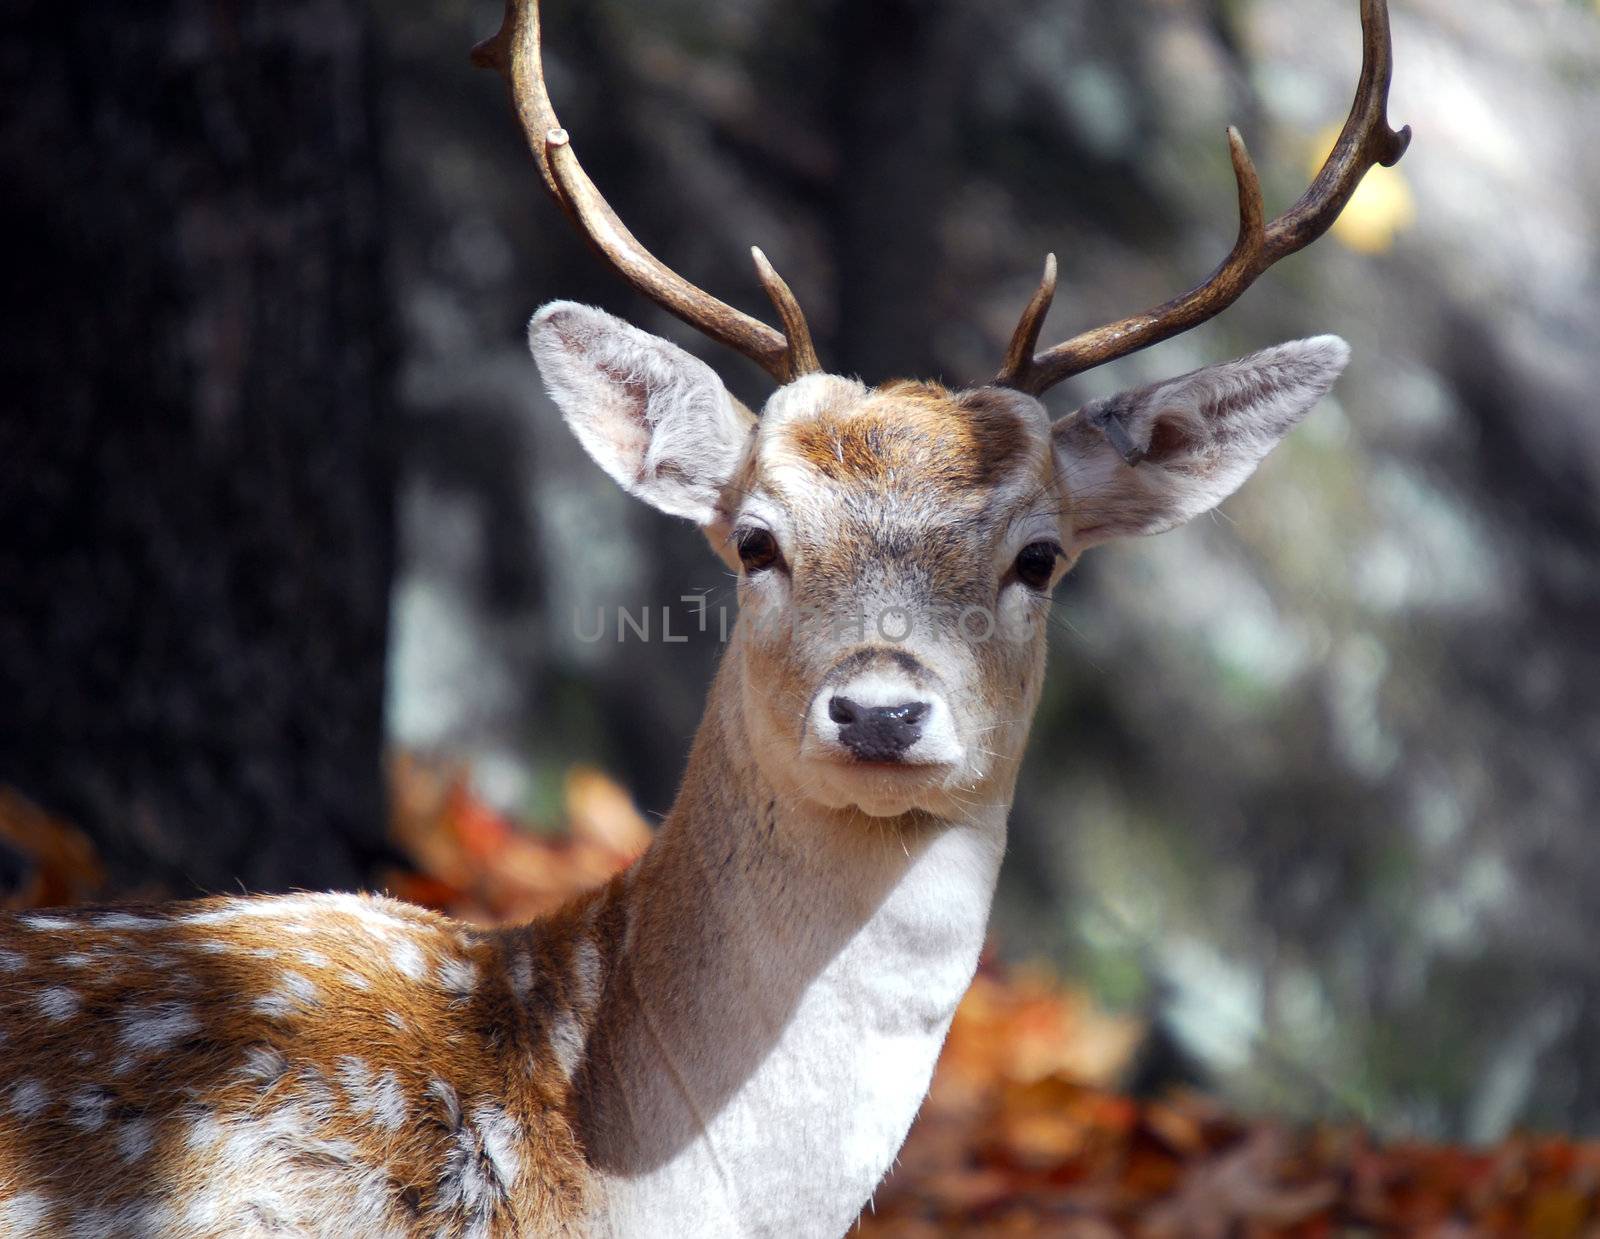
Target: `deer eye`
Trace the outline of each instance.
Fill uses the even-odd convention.
[[[1053,575],[1057,558],[1064,553],[1059,544],[1051,541],[1039,541],[1026,545],[1018,555],[1014,567],[1014,572],[1018,580],[1030,588],[1041,591],[1047,588]]]
[[[741,531],[735,536],[739,557],[746,572],[752,574],[765,570],[777,564],[781,558],[777,541],[769,531],[759,528],[750,528]]]

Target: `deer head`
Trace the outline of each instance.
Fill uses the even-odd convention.
[[[1042,674],[1046,610],[1051,590],[1085,548],[1113,538],[1162,532],[1223,501],[1329,388],[1349,358],[1346,344],[1332,336],[1292,343],[1094,403],[1052,423],[1036,397],[1066,377],[1178,334],[1221,312],[1276,260],[1304,247],[1330,228],[1369,166],[1396,162],[1410,139],[1384,119],[1392,61],[1384,0],[1363,0],[1364,67],[1354,106],[1332,154],[1300,202],[1267,223],[1257,176],[1238,130],[1229,130],[1241,225],[1235,250],[1205,283],[1164,305],[1035,352],[1057,278],[1053,254],[994,379],[964,392],[904,380],[873,388],[823,372],[798,303],[759,249],[753,251],[758,274],[779,315],[781,333],[717,300],[671,271],[633,238],[584,173],[543,86],[538,5],[509,0],[503,30],[475,51],[478,62],[504,71],[548,190],[593,246],[641,293],[762,366],[781,386],[756,418],[728,393],[710,368],[673,345],[592,308],[556,302],[534,316],[529,340],[548,388],[586,450],[626,489],[661,510],[698,522],[739,579],[742,621],[732,656],[742,669],[744,732],[767,777],[787,794],[879,816],[960,812],[961,805],[1007,798]]]
[[[1289,344],[1089,406],[1053,423],[1036,397],[994,385],[954,393],[934,384],[901,382],[870,388],[855,380],[811,373],[780,388],[755,418],[731,396],[708,366],[675,346],[593,308],[556,302],[535,315],[529,336],[549,390],[585,449],[625,489],[662,511],[697,522],[739,579],[741,621],[731,657],[739,660],[744,729],[768,780],[787,794],[885,817],[915,809],[946,816],[1007,794],[1041,683],[1049,593],[1085,548],[1111,538],[1160,532],[1206,511],[1235,490],[1270,449],[1333,383],[1349,352],[1334,336]],[[1105,429],[1111,424],[1142,459],[1130,467]]]

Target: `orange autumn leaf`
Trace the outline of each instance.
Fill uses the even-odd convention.
[[[94,899],[104,886],[105,874],[93,844],[79,829],[47,812],[8,786],[0,786],[0,840],[26,860],[29,867],[23,886],[7,895],[4,906],[14,909],[64,905]]]
[[[579,766],[568,773],[565,785],[565,804],[568,826],[575,841],[590,844],[631,862],[648,847],[653,833],[624,789],[599,771]]]
[[[514,829],[510,822],[473,793],[465,780],[457,780],[450,788],[447,815],[449,825],[466,855],[491,861],[513,836]]]

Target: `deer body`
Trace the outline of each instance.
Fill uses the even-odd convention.
[[[1265,267],[1326,231],[1371,163],[1397,160],[1407,141],[1383,120],[1390,58],[1383,0],[1362,0],[1367,57],[1352,117],[1311,192],[1269,225],[1242,141],[1232,135],[1242,226],[1235,252],[1208,283],[1166,306],[1034,354],[1054,285],[1053,259],[993,384],[961,392],[909,381],[875,387],[822,373],[795,298],[758,252],[758,269],[785,325],[782,334],[693,287],[640,247],[584,175],[544,93],[535,0],[507,0],[506,25],[479,58],[506,71],[547,186],[573,220],[642,292],[760,364],[782,384],[755,418],[698,358],[596,309],[558,301],[533,317],[529,342],[549,392],[591,457],[631,494],[699,526],[739,582],[740,613],[673,809],[645,857],[611,884],[533,926],[483,931],[384,899],[323,894],[27,915],[0,919],[0,1236],[623,1236],[629,1239],[836,1236],[846,1231],[900,1149],[982,945],[1018,766],[1042,683],[1050,592],[1085,549],[1112,539],[1161,532],[1215,507],[1333,384],[1349,353],[1336,337],[1308,339],[1101,400],[1053,421],[1036,396],[1060,378],[1187,328],[1231,302]]]

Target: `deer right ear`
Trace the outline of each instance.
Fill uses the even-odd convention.
[[[1055,422],[1052,432],[1058,467],[1073,506],[1073,547],[1078,550],[1118,537],[1159,533],[1207,512],[1234,492],[1285,434],[1295,426],[1332,385],[1349,359],[1349,347],[1338,337],[1324,336],[1280,345],[1237,360],[1095,402]]]
[[[740,465],[755,424],[754,416],[728,393],[712,368],[682,349],[598,309],[570,302],[555,302],[540,308],[529,324],[530,349],[553,400],[585,450],[622,487],[659,510],[709,526],[715,522],[719,494]]]

